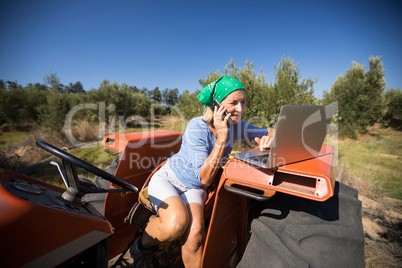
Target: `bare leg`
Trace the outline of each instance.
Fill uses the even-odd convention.
[[[194,203],[187,205],[189,213],[189,225],[185,234],[182,239],[183,244],[182,247],[182,257],[185,267],[195,267],[200,268],[201,264],[204,242],[205,237],[204,224],[204,209],[201,205]]]
[[[173,241],[181,237],[185,232],[187,228],[189,220],[189,217],[187,209],[181,198],[176,196],[173,196],[166,199],[159,207],[158,211],[159,217],[155,218],[148,224],[142,237],[142,244],[145,248],[149,248],[162,242],[169,241]]]

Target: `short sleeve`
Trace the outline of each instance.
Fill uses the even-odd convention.
[[[183,142],[182,147],[183,145],[186,151],[185,154],[188,158],[189,167],[192,169],[196,177],[200,180],[200,173],[201,167],[206,159],[210,155],[210,150],[208,140],[208,132],[206,128],[202,126],[196,121],[192,121],[187,128],[184,134]]]

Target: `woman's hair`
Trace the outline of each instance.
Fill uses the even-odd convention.
[[[204,106],[204,109],[203,116],[202,120],[207,123],[211,123],[213,120],[213,112],[211,108],[212,107],[206,106]]]

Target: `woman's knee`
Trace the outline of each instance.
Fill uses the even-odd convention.
[[[186,211],[176,211],[168,215],[165,215],[161,222],[161,227],[162,231],[166,237],[167,242],[168,241],[173,241],[180,238],[186,231],[188,226],[189,218],[188,220],[188,215]]]
[[[193,251],[197,251],[202,245],[203,247],[205,237],[205,233],[203,224],[199,223],[195,223],[193,222],[189,228],[188,232],[185,238],[182,242],[186,249],[186,250]]]
[[[189,238],[195,242],[193,243],[201,243],[203,242],[204,234],[204,227],[202,223],[198,223],[196,224],[192,224],[192,226],[190,228]]]
[[[169,239],[167,240],[172,241],[178,239],[185,233],[188,226],[188,221],[187,221],[183,219],[176,219],[168,222],[165,228],[166,232],[166,233],[169,237]]]

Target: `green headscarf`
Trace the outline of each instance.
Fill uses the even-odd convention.
[[[238,80],[234,78],[226,76],[221,76],[220,78],[204,87],[201,91],[197,96],[198,100],[205,106],[211,106],[214,98],[220,102],[226,98],[229,94],[236,90],[242,89],[245,90],[243,84]]]

